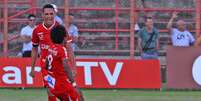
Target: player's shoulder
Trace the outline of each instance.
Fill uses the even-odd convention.
[[[43,26],[41,22],[40,24],[36,25],[34,29],[34,30],[38,30],[42,28],[43,28]]]
[[[57,49],[59,53],[66,53],[67,52],[66,48],[62,45],[57,45]]]
[[[53,45],[50,45],[49,49],[53,49],[59,51],[63,50],[63,49],[62,45],[55,44],[51,44]]]
[[[57,45],[57,49],[61,51],[63,51],[65,47],[62,45]]]

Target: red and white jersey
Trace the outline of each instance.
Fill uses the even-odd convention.
[[[63,45],[57,44],[53,44],[53,46],[52,44],[48,50],[48,54],[47,58],[49,62],[48,73],[49,74],[55,78],[57,80],[66,80],[67,78],[66,72],[65,72],[63,63],[63,59],[68,59],[68,57],[66,49]]]
[[[40,47],[41,52],[40,56],[41,54],[41,59],[45,59],[47,55],[49,46],[53,43],[52,42],[50,36],[51,29],[56,26],[60,24],[59,23],[55,21],[54,20],[54,24],[50,27],[49,28],[45,27],[44,23],[42,23],[36,26],[37,27],[33,30],[32,39],[32,44],[35,45],[39,45]]]

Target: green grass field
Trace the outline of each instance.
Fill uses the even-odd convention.
[[[147,90],[93,90],[84,89],[83,91],[85,98],[86,101],[201,101],[201,91],[165,91]],[[23,90],[19,89],[0,89],[0,101],[47,101],[46,89],[27,89]]]

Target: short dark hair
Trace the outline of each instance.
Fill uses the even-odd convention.
[[[51,36],[50,34],[52,42],[57,44],[61,44],[64,40],[64,39],[66,36],[67,32],[64,26],[62,25],[58,25],[52,29],[51,32]]]
[[[151,16],[145,16],[144,18],[144,22],[147,22],[149,18],[150,19],[153,19],[153,17]]]
[[[54,10],[54,8],[52,4],[47,4],[43,6],[43,13],[45,8],[50,8]]]
[[[27,18],[29,19],[34,18],[35,18],[37,17],[33,14],[29,14]]]

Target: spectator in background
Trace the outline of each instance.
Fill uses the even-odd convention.
[[[159,33],[157,29],[157,28],[154,27],[153,22],[153,18],[151,16],[147,16],[146,18],[145,16],[145,27],[143,27],[143,28],[139,30],[138,34],[139,36],[138,41],[139,51],[141,55],[141,58],[144,59],[158,59],[158,55],[159,43]]]
[[[167,28],[171,34],[171,37],[173,46],[180,46],[187,47],[194,44],[195,40],[193,36],[186,28],[186,22],[183,20],[179,20],[176,22],[177,26],[177,28],[173,28],[172,26],[173,22],[177,17],[177,14],[179,13],[175,12],[172,14],[172,16],[168,23]]]
[[[138,32],[140,29],[139,25],[137,24],[139,23],[136,23],[134,28],[135,32],[135,33],[139,33]]]
[[[22,41],[23,41],[22,53],[22,57],[31,57],[32,44],[31,39],[33,30],[35,26],[35,20],[36,16],[32,14],[31,14],[27,16],[29,17],[28,18],[29,22],[28,20],[28,25],[22,28],[20,33]]]
[[[57,13],[58,13],[58,7],[54,4],[50,4],[53,6],[56,13],[55,19],[59,24],[64,25],[64,24],[63,20],[59,17]]]
[[[78,48],[77,44],[78,40],[78,35],[79,35],[78,31],[79,31],[76,25],[74,23],[73,25],[74,16],[71,14],[69,14],[69,19],[68,17],[69,24],[69,28],[67,28],[69,36],[71,37],[72,41],[71,48],[72,46],[73,51],[77,50]]]

